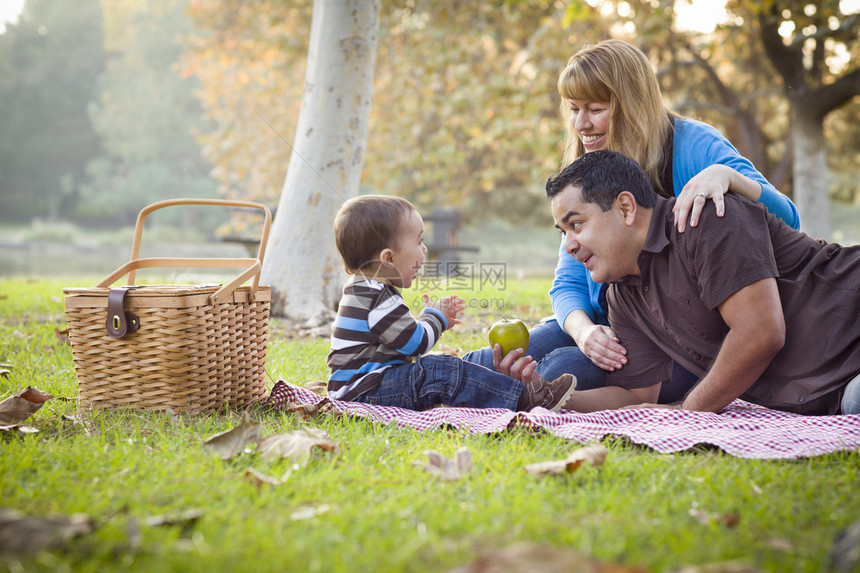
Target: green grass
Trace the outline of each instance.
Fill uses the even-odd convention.
[[[240,414],[176,415],[130,411],[90,411],[68,421],[62,415],[78,415],[74,401],[51,400],[26,422],[39,433],[0,432],[0,506],[36,516],[87,514],[95,524],[93,532],[33,555],[0,552],[0,571],[359,571],[447,571],[521,541],[570,550],[599,561],[663,571],[737,560],[761,571],[828,572],[828,554],[837,534],[860,517],[860,452],[846,452],[795,461],[740,460],[708,448],[668,456],[612,438],[604,442],[610,453],[603,467],[584,466],[567,477],[537,479],[523,472],[525,464],[561,458],[578,446],[556,437],[523,431],[474,436],[452,431],[419,432],[330,415],[314,421],[341,446],[337,453],[314,452],[307,466],[295,470],[283,485],[259,487],[243,476],[248,467],[278,478],[292,467],[286,460],[266,462],[252,452],[226,462],[206,452],[201,445],[205,438],[239,424]],[[71,350],[55,332],[65,327],[61,289],[72,282],[0,280],[0,363],[12,364],[10,376],[0,378],[0,399],[31,385],[60,397],[77,397]],[[468,350],[483,343],[483,329],[503,314],[533,322],[548,312],[547,280],[527,279],[496,293],[481,292],[479,299],[504,297],[504,308],[478,308],[442,341]],[[280,322],[273,321],[268,366],[270,383],[280,378],[297,383],[325,379],[326,339],[290,337]],[[451,457],[463,445],[473,453],[476,470],[460,482],[441,482],[414,465],[431,448]],[[300,428],[304,422],[289,414],[254,412],[266,435]],[[196,522],[155,528],[144,524],[148,516],[177,515],[191,509],[201,512]],[[303,519],[298,511],[316,508],[316,515]],[[721,517],[737,515],[737,524],[725,524]]]

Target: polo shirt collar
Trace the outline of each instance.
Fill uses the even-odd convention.
[[[672,208],[674,201],[658,196],[657,201],[653,211],[650,225],[642,251],[657,254],[670,245],[669,235],[674,219]]]

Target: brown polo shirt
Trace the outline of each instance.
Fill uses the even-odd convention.
[[[673,360],[702,378],[713,363],[729,330],[717,308],[729,295],[764,278],[776,278],[786,321],[786,343],[754,385],[740,398],[771,408],[805,414],[839,414],[841,396],[847,383],[860,371],[860,246],[845,247],[813,239],[787,226],[760,204],[728,193],[724,218],[718,218],[711,204],[706,205],[697,228],[688,226],[684,234],[676,231],[672,210],[674,199],[658,199],[644,246],[637,261],[642,277],[628,277],[610,285],[606,293],[610,324],[627,350],[628,364],[607,376],[607,384],[630,388],[645,387],[670,380]]]

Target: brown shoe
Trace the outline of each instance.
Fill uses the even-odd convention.
[[[561,410],[573,394],[576,388],[577,380],[575,376],[571,374],[564,374],[551,382],[547,382],[543,380],[533,386],[527,384],[527,389],[530,395],[530,405],[529,409],[539,406],[554,412]]]

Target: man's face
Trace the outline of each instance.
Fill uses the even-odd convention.
[[[551,199],[551,208],[555,226],[563,233],[565,250],[581,262],[591,274],[594,281],[598,283],[605,283],[618,280],[626,276],[639,274],[637,262],[639,250],[632,238],[632,232],[626,215],[617,198],[610,210],[604,212],[597,204],[583,202],[579,187],[568,186]]]

